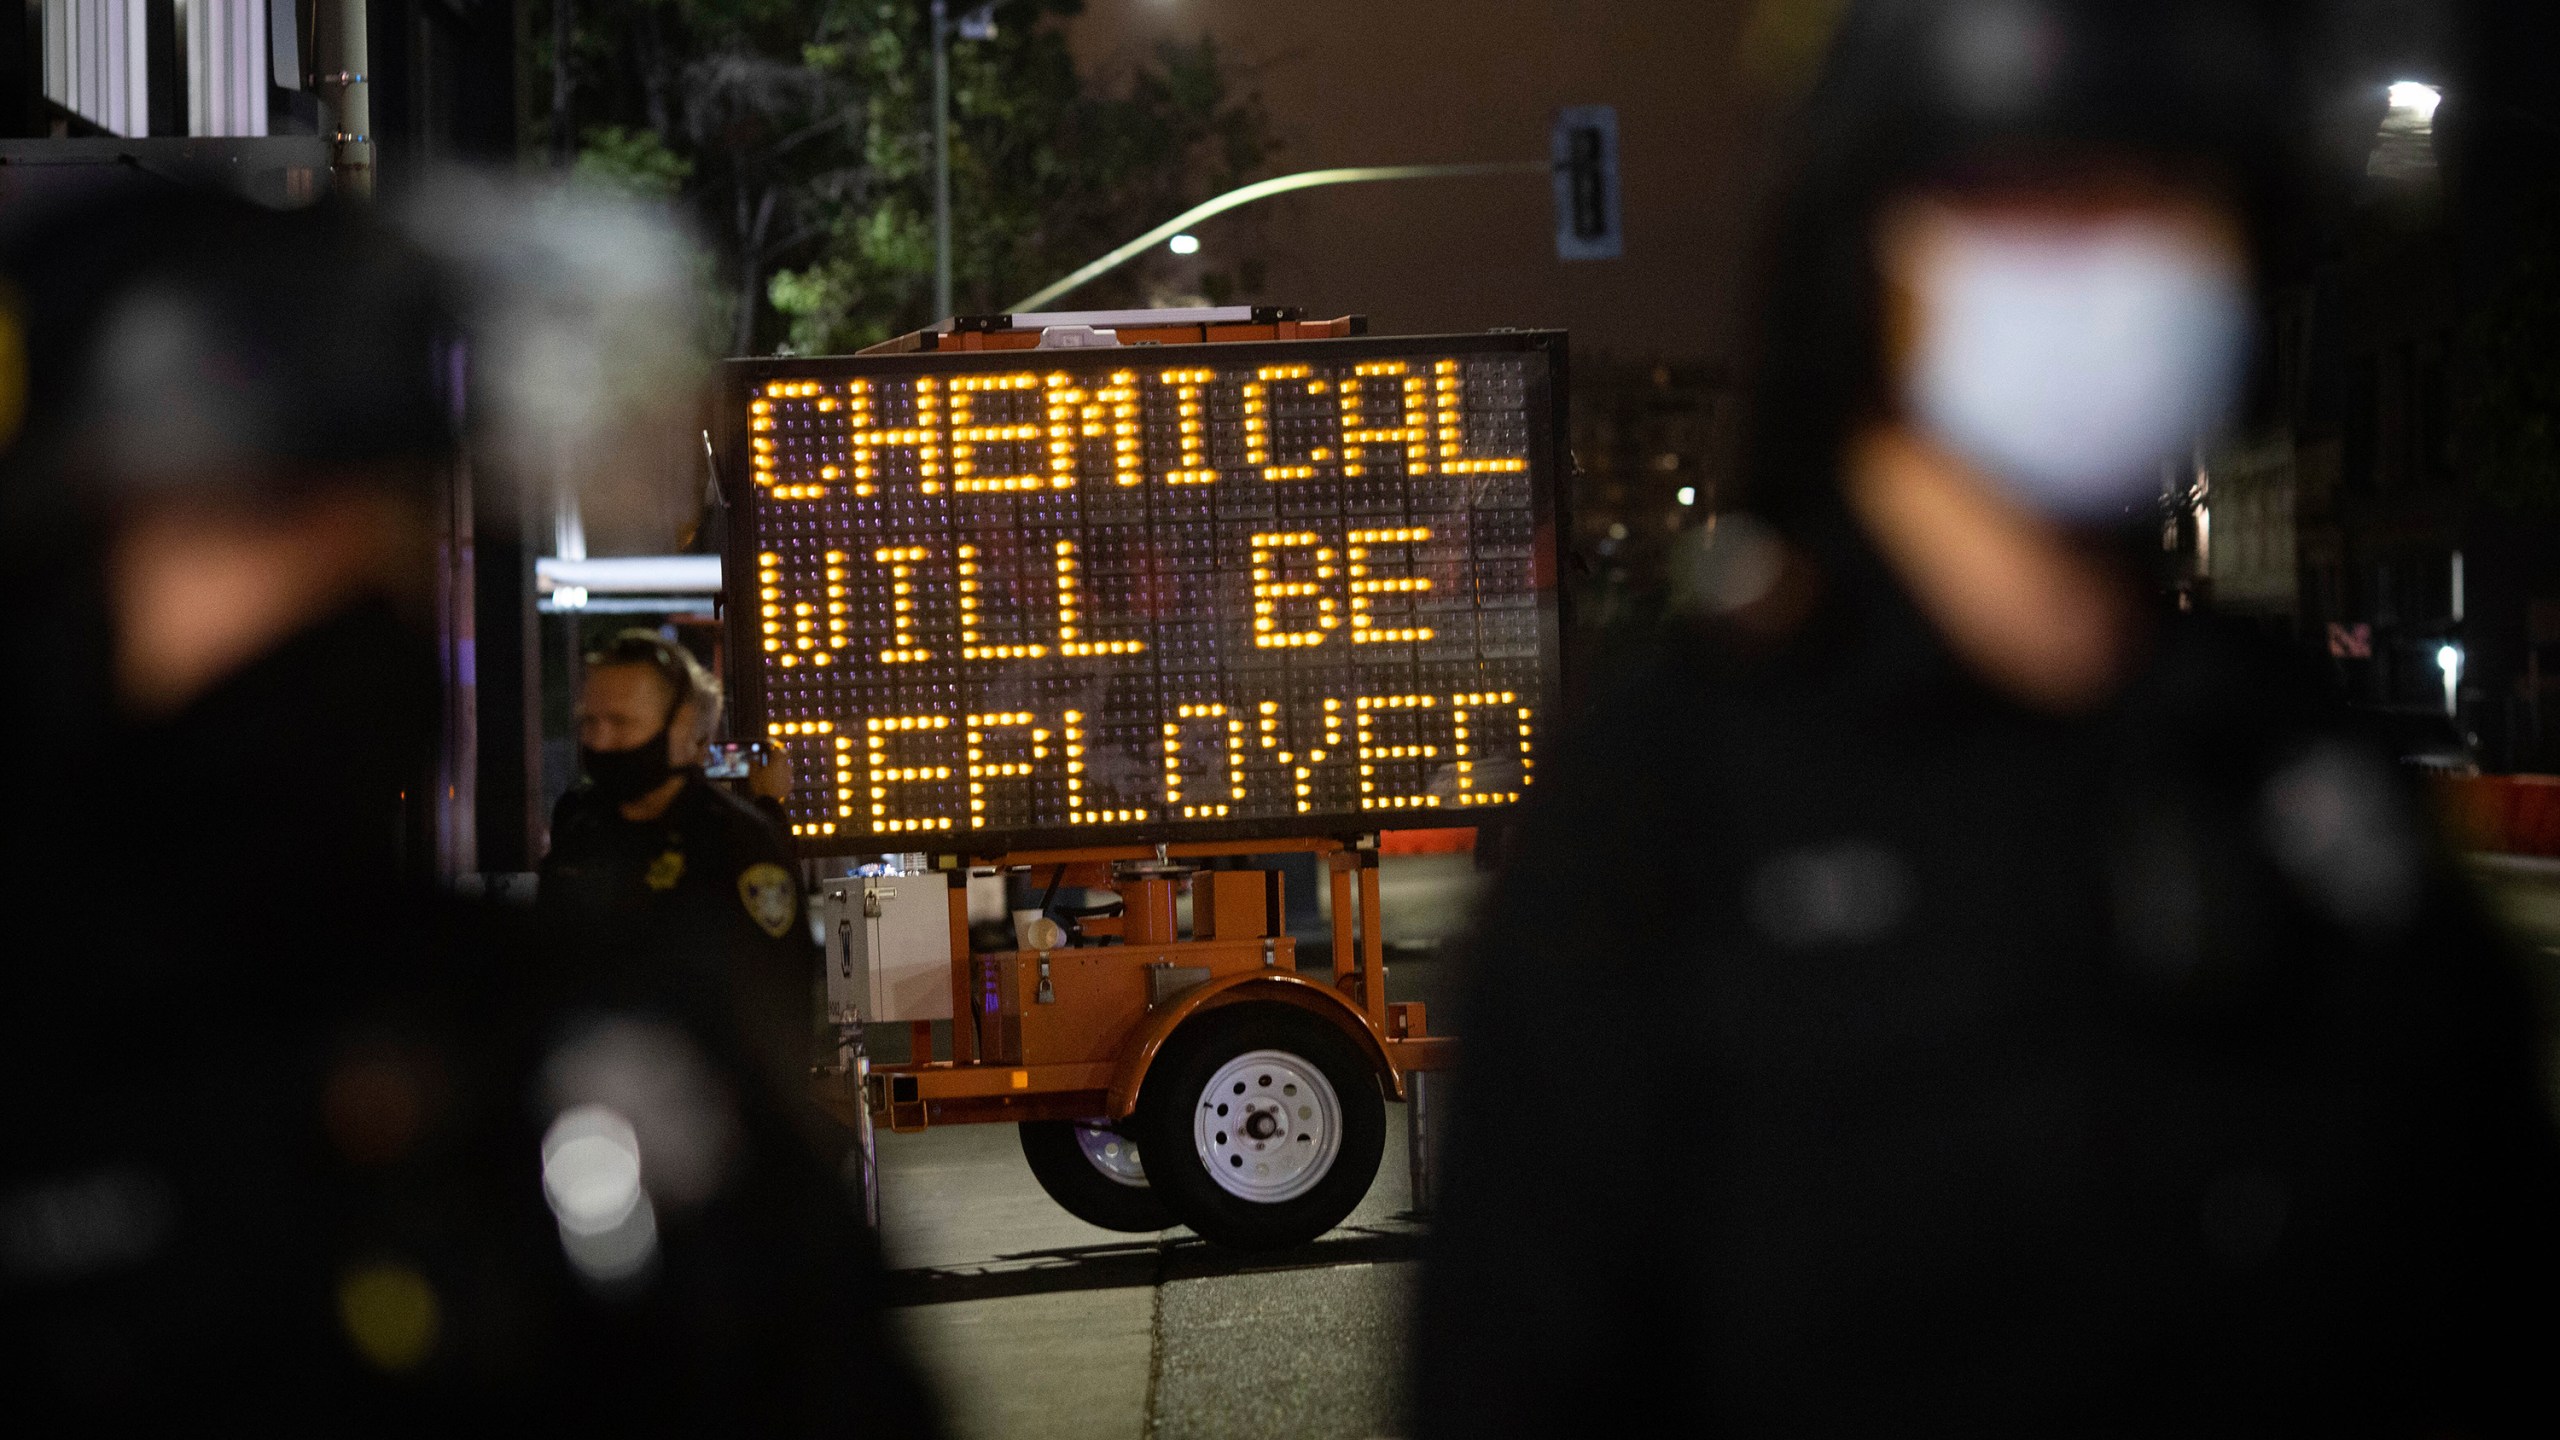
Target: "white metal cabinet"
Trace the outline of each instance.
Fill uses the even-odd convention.
[[[821,886],[814,905],[824,935],[828,1007],[832,1016],[844,1019],[851,1010],[866,1024],[953,1019],[949,877],[937,871],[901,876],[856,876],[827,881]]]

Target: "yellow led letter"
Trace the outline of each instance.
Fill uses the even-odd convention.
[[[1508,804],[1520,799],[1519,788],[1503,789],[1500,780],[1515,776],[1512,767],[1505,763],[1509,737],[1502,736],[1506,709],[1516,710],[1517,786],[1527,786],[1533,731],[1530,708],[1516,706],[1517,695],[1512,692],[1476,692],[1451,695],[1456,804],[1463,807]],[[1483,785],[1485,772],[1497,777],[1493,789]],[[1480,773],[1478,766],[1492,760],[1489,771]]]
[[[1315,767],[1329,762],[1343,763],[1343,701],[1337,697],[1322,700],[1320,741],[1302,754],[1283,750],[1277,756],[1282,765],[1288,766],[1297,813],[1310,813],[1314,802]],[[1272,707],[1266,706],[1266,718]]]
[[[1177,467],[1163,477],[1171,485],[1212,484],[1218,479],[1218,472],[1209,466],[1207,445],[1208,429],[1207,408],[1202,401],[1203,388],[1216,379],[1215,371],[1207,369],[1177,369],[1162,372],[1161,383],[1174,389],[1181,457]]]
[[[920,492],[931,496],[942,489],[941,397],[933,376],[918,376],[913,383],[914,424],[884,427],[875,422],[881,398],[864,383],[862,392],[849,398],[847,426],[857,496],[876,494],[883,450],[909,448],[915,455]]]
[[[949,765],[900,764],[890,750],[892,738],[902,733],[947,731],[951,726],[950,716],[918,716],[874,717],[865,721],[870,827],[876,833],[895,833],[955,830],[955,817],[948,815],[901,817],[889,814],[890,787],[900,784],[948,782],[953,776]],[[853,814],[849,801],[841,813]]]
[[[752,481],[775,501],[807,501],[824,497],[827,483],[839,478],[840,467],[823,461],[827,448],[823,421],[817,426],[822,436],[804,438],[795,449],[785,432],[795,423],[832,414],[841,402],[815,381],[777,381],[767,383],[748,407],[749,451]],[[853,380],[848,388],[858,393],[863,382]]]
[[[1084,435],[1100,436],[1102,428],[1085,392],[1073,384],[1072,376],[1055,372],[1046,378],[1044,399],[1046,418],[1048,486],[1056,491],[1073,488],[1077,472],[1076,453],[1080,429]]]
[[[1321,593],[1335,576],[1334,551],[1318,547],[1318,536],[1312,532],[1271,532],[1252,535],[1251,578],[1254,601],[1254,644],[1263,649],[1322,645],[1328,632],[1340,624],[1333,599]],[[1293,550],[1312,550],[1315,563],[1311,580],[1284,579],[1279,557]],[[1282,627],[1281,605],[1293,601],[1312,605],[1316,612],[1313,627],[1297,631]]]
[[[1138,376],[1131,370],[1113,372],[1107,385],[1094,394],[1094,403],[1082,407],[1080,433],[1083,438],[1101,438],[1107,434],[1111,442],[1111,474],[1115,486],[1134,487],[1143,481],[1142,456],[1140,441]]]
[[[1271,435],[1270,388],[1282,382],[1302,383],[1310,396],[1325,393],[1327,382],[1311,378],[1311,368],[1303,364],[1260,366],[1253,381],[1243,386],[1247,464],[1259,468],[1262,477],[1267,483],[1308,479],[1315,475],[1314,466],[1306,461],[1321,461],[1331,458],[1327,447],[1315,447],[1301,461],[1274,463]]]
[[[1341,402],[1344,475],[1363,475],[1369,464],[1401,454],[1411,475],[1430,473],[1429,423],[1430,407],[1426,381],[1411,374],[1405,361],[1360,363],[1342,386]]]
[[[1441,797],[1430,792],[1429,780],[1445,747],[1424,739],[1413,743],[1380,743],[1378,728],[1391,717],[1402,721],[1411,712],[1437,710],[1437,698],[1426,694],[1358,697],[1355,701],[1358,740],[1357,757],[1363,810],[1427,809],[1440,807]],[[1380,762],[1405,762],[1391,767],[1405,778],[1400,782],[1380,774]]]
[[[1080,711],[1070,710],[1063,713],[1063,734],[1066,762],[1068,819],[1071,824],[1136,822],[1150,818],[1143,809],[1131,808],[1088,808],[1084,788],[1087,729],[1087,717]]]
[[[1459,361],[1444,358],[1434,364],[1433,397],[1440,470],[1448,474],[1520,473],[1528,469],[1526,457],[1465,458],[1461,420],[1462,383]]]
[[[931,660],[934,654],[919,643],[914,629],[919,595],[914,571],[928,554],[923,546],[883,547],[873,551],[874,562],[889,567],[894,632],[890,647],[878,653],[881,663],[918,663]]]
[[[1229,815],[1233,804],[1244,800],[1245,721],[1239,716],[1230,716],[1228,706],[1213,703],[1179,705],[1176,719],[1162,722],[1162,739],[1166,816],[1190,819],[1222,818]],[[1203,766],[1187,795],[1183,761],[1187,734],[1197,727],[1223,739],[1224,777],[1215,766]]]
[[[1123,655],[1139,653],[1145,649],[1144,642],[1135,640],[1101,641],[1082,639],[1085,601],[1080,587],[1074,541],[1060,540],[1054,544],[1057,592],[1059,653],[1069,656]]]
[[[822,552],[823,568],[815,578],[801,573],[786,577],[781,553],[772,550],[757,555],[756,594],[761,648],[782,668],[831,665],[848,643],[847,554],[839,549]]]
[[[1036,762],[1048,758],[1049,730],[1033,728],[1034,716],[1028,712],[998,712],[966,716],[969,827],[982,829],[986,822],[988,781],[1026,779],[1034,773]],[[987,752],[994,744],[996,732],[1011,729],[1028,730],[1027,758],[989,760]],[[1016,746],[1013,753],[1023,755],[1023,747]]]
[[[1424,576],[1382,577],[1376,574],[1371,549],[1384,546],[1406,546],[1430,539],[1431,529],[1417,526],[1352,531],[1347,535],[1351,639],[1355,644],[1431,640],[1435,633],[1431,628],[1417,625],[1382,627],[1376,624],[1375,597],[1394,595],[1416,595],[1432,589],[1432,581]]]
[[[1049,485],[1049,471],[1035,464],[1022,473],[989,473],[978,457],[980,447],[988,444],[1037,445],[1050,435],[1047,423],[981,423],[977,413],[980,397],[1012,396],[1039,389],[1044,381],[1033,373],[952,376],[948,382],[949,451],[953,490],[959,493],[1007,493],[1043,489]]]
[[[985,574],[984,558],[978,547],[963,544],[957,548],[956,583],[963,658],[969,660],[1036,659],[1047,655],[1050,648],[1042,644],[985,644],[986,613],[983,601]]]

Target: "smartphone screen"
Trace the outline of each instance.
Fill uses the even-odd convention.
[[[706,778],[730,780],[746,779],[752,769],[765,763],[770,757],[769,745],[761,741],[723,741],[711,743],[704,773]]]

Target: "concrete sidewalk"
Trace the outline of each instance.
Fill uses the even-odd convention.
[[[1343,1228],[1299,1250],[1246,1257],[1208,1247],[1181,1230],[1134,1236],[1098,1230],[1066,1215],[1037,1188],[1010,1125],[961,1126],[881,1139],[883,1236],[895,1277],[896,1318],[962,1440],[1170,1437],[1373,1437],[1401,1433],[1404,1336],[1421,1227],[1408,1210],[1403,1106],[1389,1105],[1386,1159],[1372,1192]]]

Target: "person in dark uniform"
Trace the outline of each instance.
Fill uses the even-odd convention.
[[[583,782],[562,796],[552,819],[552,846],[541,868],[538,911],[555,951],[573,961],[581,985],[658,997],[687,1014],[710,1018],[710,1040],[761,1068],[795,1106],[805,1090],[814,1031],[818,958],[784,821],[770,797],[744,799],[705,778],[701,764],[723,700],[717,683],[683,647],[649,630],[624,630],[586,658],[577,716]]]
[[[0,718],[7,754],[65,756],[0,772],[0,806],[20,835],[0,885],[0,1387],[13,1411],[78,1434],[247,1426],[286,1433],[445,1434],[500,1427],[578,1433],[931,1434],[931,1406],[885,1331],[878,1256],[850,1198],[748,1071],[661,1014],[547,976],[509,917],[429,892],[419,840],[442,699],[424,609],[435,486],[455,451],[451,299],[437,269],[363,210],[264,211],[224,197],[151,189],[63,214],[0,248],[0,410],[0,595],[43,636]]]
[[[2527,991],[2453,866],[2429,841],[2422,799],[2285,654],[2236,627],[2145,600],[2163,461],[2185,455],[2239,393],[2252,319],[2251,278],[2283,175],[2267,46],[2237,6],[2095,0],[1954,0],[1857,6],[1803,125],[1802,171],[1774,244],[1748,514],[1721,516],[1689,617],[1582,719],[1550,765],[1474,932],[1443,1207],[1419,1301],[1415,1424],[1424,1437],[1640,1431],[1737,1436],[2551,1433],[2560,1171]]]

